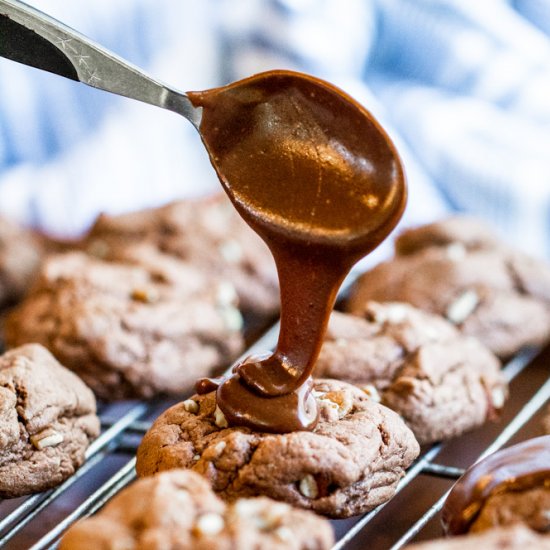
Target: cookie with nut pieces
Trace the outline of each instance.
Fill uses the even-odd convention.
[[[9,351],[0,356],[0,498],[15,497],[45,490],[56,486],[70,476],[83,463],[85,452],[90,443],[99,433],[100,426],[96,411],[96,403],[93,393],[77,376],[59,364],[47,350],[38,344],[29,344]]]
[[[392,497],[398,482],[419,452],[419,446],[411,431],[395,412],[368,399],[365,393],[352,385],[334,380],[317,380],[313,392],[319,407],[319,422],[313,431],[299,431],[283,434],[258,433],[243,427],[229,427],[221,410],[216,406],[216,392],[195,396],[170,408],[157,419],[145,436],[138,450],[136,469],[140,477],[175,468],[189,468],[207,478],[216,493],[226,500],[262,495],[332,517],[347,517],[369,511]]]
[[[404,232],[396,241],[396,256],[365,273],[358,279],[351,291],[347,309],[352,313],[361,315],[367,301],[398,301],[407,302],[421,309],[442,315],[454,324],[466,335],[475,336],[499,357],[509,357],[525,346],[542,344],[550,338],[550,265],[511,249],[496,239],[484,225],[469,218],[457,217]]]
[[[116,259],[125,254],[125,249],[129,244],[147,242],[163,252],[202,268],[206,273],[221,276],[234,286],[238,294],[240,307],[243,312],[258,317],[273,316],[279,309],[279,297],[277,277],[274,261],[267,247],[239,216],[224,193],[209,197],[176,201],[160,207],[116,216],[103,214],[99,216],[85,240],[84,246],[89,253],[106,258]]]
[[[263,497],[238,500],[230,504],[226,504],[214,494],[207,481],[197,474],[188,470],[176,469],[136,481],[119,494],[96,516],[77,523],[63,536],[59,550],[73,550],[87,548],[153,548],[189,550],[327,550],[333,545],[333,533],[328,521],[310,512],[298,509]]]
[[[494,527],[506,526],[522,523],[534,530],[544,533],[550,533],[550,436],[541,436],[529,439],[498,451],[483,458],[468,468],[451,489],[441,511],[441,521],[446,533],[452,535],[485,531]]]
[[[496,356],[475,339],[463,335],[450,323],[439,316],[422,311],[408,304],[367,302],[362,317],[336,312],[332,313],[324,343],[315,367],[314,376],[343,380],[357,385],[372,399],[378,401],[399,413],[412,430],[420,443],[428,443],[452,438],[474,428],[495,417],[507,398],[507,385]]]
[[[140,257],[140,261],[108,262],[76,252],[51,256],[43,264],[39,279],[27,297],[7,318],[5,332],[7,345],[14,346],[29,342],[41,342],[66,366],[80,375],[99,397],[109,400],[126,397],[150,397],[159,393],[179,393],[190,389],[198,377],[208,375],[231,362],[243,349],[242,319],[237,307],[237,297],[232,285],[146,246],[137,246],[128,252]]]

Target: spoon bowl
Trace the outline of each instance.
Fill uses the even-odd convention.
[[[289,71],[268,71],[217,89],[187,94],[192,102],[204,108],[200,128],[201,135],[220,180],[240,213],[266,239],[273,239],[274,234],[299,236],[303,242],[356,249],[364,255],[385,238],[400,218],[405,204],[406,190],[404,175],[397,151],[386,134],[369,112],[341,90],[326,82],[308,75]]]

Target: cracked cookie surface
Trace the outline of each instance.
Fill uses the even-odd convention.
[[[384,303],[368,302],[363,311],[363,318],[339,312],[332,312],[325,340],[315,367],[314,376],[340,379],[352,383],[363,389],[370,398],[380,402],[399,413],[412,430],[420,443],[428,443],[455,437],[490,420],[503,405],[507,395],[507,384],[500,370],[500,362],[491,352],[475,339],[464,336],[450,323],[438,316],[424,312],[404,303]]]
[[[442,315],[452,322],[465,334],[475,336],[499,357],[509,357],[525,346],[542,344],[550,338],[550,266],[498,243],[481,224],[473,224],[470,219],[454,218],[403,233],[396,241],[396,257],[380,264],[360,277],[352,289],[347,311],[360,314],[368,300],[408,302],[421,309]]]
[[[8,317],[6,324],[6,341],[11,346],[37,341],[49,349],[63,364],[80,375],[97,395],[107,400],[125,397],[150,397],[158,393],[178,393],[190,389],[197,378],[208,374],[232,361],[244,346],[241,331],[242,319],[236,307],[236,296],[232,286],[158,252],[145,245],[127,250],[141,257],[141,264],[106,262],[75,252],[50,257],[43,264],[39,280],[27,297]]]
[[[276,271],[273,259],[267,247],[238,215],[226,196],[221,194],[213,197],[173,202],[161,207],[117,216],[100,215],[86,239],[85,246],[89,252],[116,259],[124,254],[124,249],[128,244],[138,242],[149,242],[163,252],[174,256],[203,269],[208,273],[220,275],[233,284],[237,292],[242,311],[259,317],[275,315],[279,307],[279,295]]]
[[[258,433],[242,427],[228,427],[216,406],[215,392],[191,398],[171,408],[159,417],[145,436],[138,450],[136,468],[139,476],[148,476],[160,471],[181,467],[192,469],[208,479],[216,493],[228,500],[263,495],[332,517],[345,517],[366,512],[393,497],[397,483],[419,452],[419,446],[410,430],[396,413],[368,399],[362,391],[348,383],[332,380],[317,380],[313,391],[319,407],[320,419],[314,430],[279,434]]]
[[[14,497],[45,490],[59,484],[75,472],[84,460],[84,454],[89,444],[99,433],[99,420],[96,415],[96,403],[92,392],[77,376],[59,364],[47,350],[38,344],[30,344],[8,351],[0,357],[0,497]]]
[[[72,527],[63,538],[59,550],[73,550],[85,548],[96,548],[209,550],[328,550],[333,544],[332,530],[328,521],[313,514],[263,497],[238,500],[231,504],[226,504],[213,493],[207,481],[197,474],[188,470],[176,469],[138,480],[119,494],[96,516],[80,522]]]

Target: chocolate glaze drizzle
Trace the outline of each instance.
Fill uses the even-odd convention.
[[[527,490],[536,487],[545,486],[550,488],[550,436],[542,436],[524,442],[493,454],[470,467],[453,487],[442,510],[442,523],[447,534],[454,535],[466,533],[471,525],[475,520],[487,499],[494,494],[510,491]]]
[[[188,94],[194,105],[203,107],[200,132],[222,185],[240,214],[268,245],[277,265],[281,296],[281,328],[276,351],[267,357],[251,358],[234,367],[232,377],[218,382],[217,402],[230,424],[247,426],[262,431],[282,432],[313,428],[317,420],[316,402],[311,395],[311,373],[319,352],[339,286],[353,265],[382,241],[396,225],[402,214],[406,200],[406,189],[402,167],[396,150],[384,131],[366,110],[340,90],[325,82],[303,74],[286,71],[271,71],[216,89]]]

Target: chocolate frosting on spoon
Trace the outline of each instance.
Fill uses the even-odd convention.
[[[542,436],[524,442],[493,454],[470,467],[452,488],[442,510],[442,523],[447,534],[455,535],[467,532],[487,500],[492,495],[503,492],[525,490],[541,486],[546,486],[550,488],[550,436]]]
[[[281,328],[276,351],[266,358],[250,358],[233,368],[232,376],[220,384],[217,391],[218,404],[230,423],[265,431],[281,432],[313,428],[317,418],[316,404],[309,390],[312,370],[319,352],[339,286],[353,265],[382,241],[396,225],[402,214],[406,200],[406,188],[402,166],[394,146],[370,113],[339,89],[314,77],[287,71],[270,71],[218,89],[187,93],[194,105],[203,107],[200,132],[222,184],[241,216],[266,242],[275,258],[281,289]]]

